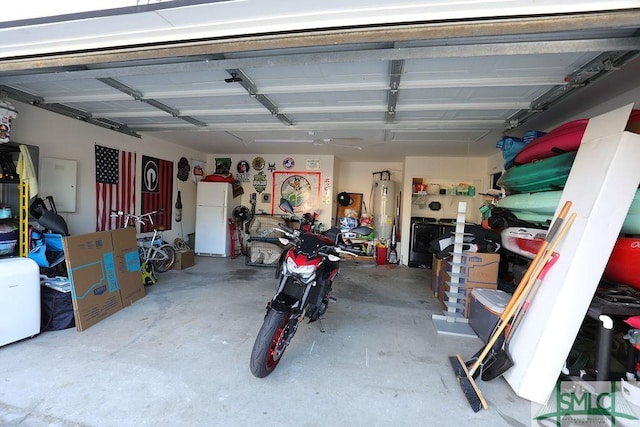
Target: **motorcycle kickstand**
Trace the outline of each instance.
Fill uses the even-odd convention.
[[[320,332],[323,333],[327,332],[326,331],[323,326],[322,322],[322,318],[320,316],[317,320],[320,328]]]
[[[322,321],[322,317],[320,317],[317,319],[319,324],[320,330],[323,333],[327,332],[326,331],[323,326]],[[327,298],[328,302],[333,303],[337,303],[337,299],[331,296],[328,296]]]

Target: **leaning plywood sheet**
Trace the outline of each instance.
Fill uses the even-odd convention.
[[[576,219],[568,233],[557,249],[560,254],[558,261],[548,273],[519,328],[515,332],[509,347],[515,364],[504,376],[518,396],[543,404],[551,393],[585,316],[640,180],[640,170],[637,163],[640,156],[640,135],[623,130],[632,109],[630,105],[590,120],[558,206],[562,207],[567,200],[573,203],[571,211],[576,213]]]

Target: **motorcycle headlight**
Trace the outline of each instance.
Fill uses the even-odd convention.
[[[285,269],[287,273],[298,275],[301,279],[306,280],[314,276],[315,272],[315,266],[311,265],[306,265],[298,266],[292,258],[287,258],[285,266]]]

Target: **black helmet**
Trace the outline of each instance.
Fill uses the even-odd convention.
[[[342,206],[347,206],[352,205],[353,201],[349,194],[345,192],[342,192],[338,194],[337,199],[338,203]]]

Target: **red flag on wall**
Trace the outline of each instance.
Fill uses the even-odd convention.
[[[95,150],[96,174],[96,231],[101,231],[115,229],[123,226],[122,221],[110,217],[112,211],[117,210],[129,213],[135,213],[135,186],[136,154],[132,152],[121,151],[112,148],[96,145]]]
[[[153,219],[156,226],[165,229],[171,229],[172,219],[172,199],[173,177],[173,162],[142,155],[142,198],[141,209],[143,214],[155,210],[164,210],[160,214],[156,215]],[[148,225],[141,228],[141,232],[145,232],[152,231],[152,227]]]

